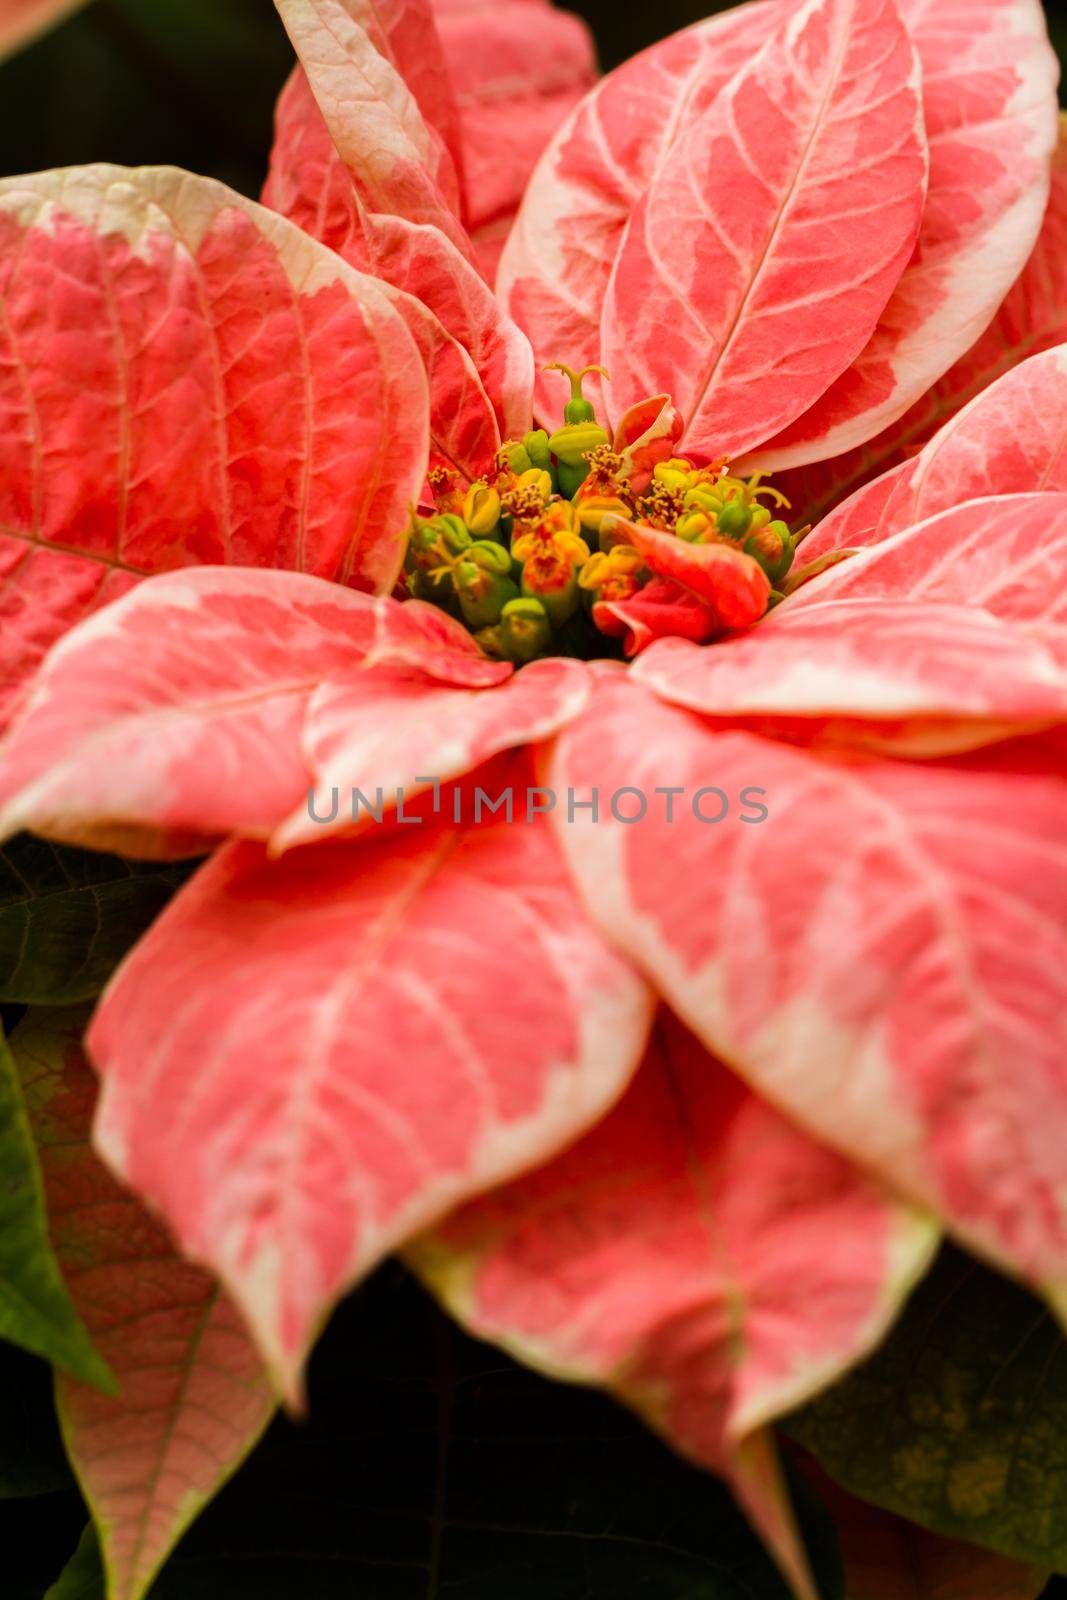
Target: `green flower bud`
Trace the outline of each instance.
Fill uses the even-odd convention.
[[[527,471],[533,466],[533,461],[528,452],[524,442],[513,442],[503,445],[498,459],[517,475]]]
[[[499,523],[501,512],[501,500],[496,490],[488,487],[483,483],[475,483],[468,491],[464,501],[463,516],[467,528],[471,534],[479,537],[492,533]]]
[[[500,545],[489,541],[473,543],[468,552],[451,570],[464,621],[473,630],[497,624],[505,604],[519,596],[518,586],[510,575],[512,565],[510,553]]]
[[[558,430],[549,437],[548,446],[561,463],[581,467],[584,475],[588,473],[588,465],[583,458],[594,450],[610,445],[610,437],[604,428],[594,421],[586,421],[568,425]]]
[[[551,470],[552,459],[547,432],[543,429],[529,431],[524,437],[523,445],[528,456],[530,465],[545,470]]]
[[[688,509],[699,510],[716,517],[723,508],[724,503],[722,499],[709,484],[703,483],[688,490],[685,495],[684,505]]]
[[[450,514],[442,514],[419,523],[409,541],[409,555],[415,570],[426,571],[444,565],[453,557],[470,545],[472,539],[461,517]]]
[[[578,581],[578,567],[561,563],[548,582],[540,574],[534,576],[532,570],[534,563],[527,563],[523,570],[521,586],[523,597],[538,601],[553,624],[558,627],[567,621],[578,608],[580,597]]]
[[[748,535],[753,523],[753,509],[743,501],[733,499],[724,504],[717,518],[719,535],[731,541],[738,541]]]
[[[715,534],[715,521],[705,510],[693,509],[684,512],[677,521],[675,531],[678,537],[689,543],[701,543]]]
[[[502,629],[498,623],[478,630],[473,636],[485,655],[493,659],[505,660],[509,659],[505,645]]]
[[[757,561],[773,584],[777,585],[790,569],[795,553],[795,543],[787,524],[781,521],[771,521],[767,526],[752,533],[744,544],[744,551]]]
[[[519,663],[529,662],[548,651],[552,641],[552,627],[545,609],[538,599],[518,598],[505,605],[500,620],[500,634],[506,658]]]

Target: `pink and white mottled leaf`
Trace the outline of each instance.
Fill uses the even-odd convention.
[[[1023,362],[983,392],[934,436],[912,463],[912,471],[901,475],[887,503],[879,524],[882,537],[969,500],[991,495],[1040,491],[1067,491],[1067,345],[1058,345]]]
[[[1009,494],[1067,492],[1067,344],[1058,345],[1026,360],[985,389],[937,433],[917,456],[902,462],[855,493],[819,525],[802,546],[804,561],[836,548],[871,546],[918,523],[971,500]]]
[[[281,219],[216,183],[171,170],[98,166],[0,182],[0,545],[0,661],[4,714],[45,650],[65,628],[148,573],[205,562],[293,568],[364,588],[391,589],[401,561],[410,505],[423,481],[428,439],[426,382],[417,350],[379,287]]]
[[[1067,493],[992,496],[953,507],[863,550],[803,588],[785,609],[798,617],[804,609],[843,599],[945,602],[976,607],[1016,623],[1058,626],[1067,638]]]
[[[876,542],[885,535],[883,527],[885,510],[899,483],[911,480],[915,462],[907,460],[894,466],[853,492],[824,518],[804,540],[799,549],[796,565],[804,565],[836,550],[857,549]],[[795,519],[796,509],[803,510],[803,501],[796,501],[794,485],[788,484]]]
[[[46,1187],[52,1237],[73,1298],[122,1387],[115,1398],[61,1376],[57,1381],[57,1399],[65,1443],[96,1522],[112,1600],[141,1600],[171,1549],[252,1448],[273,1414],[274,1399],[260,1359],[236,1308],[210,1276],[180,1259],[163,1229],[128,1191],[119,1187],[91,1150],[88,1134],[98,1085],[79,1043],[85,1016],[79,1011],[33,1010],[10,1041],[20,1069]]]
[[[87,0],[0,0],[0,60],[20,49],[82,7]]]
[[[1059,141],[1053,158],[1051,191],[1040,237],[1021,275],[1002,302],[992,322],[969,350],[896,423],[862,446],[825,461],[781,475],[777,480],[803,520],[816,520],[845,495],[877,473],[914,454],[949,419],[980,392],[1026,358],[1067,340],[1067,277],[1061,267],[1067,253],[1067,118],[1061,116]]]
[[[873,736],[881,749],[893,745],[930,755],[965,749],[1018,732],[1067,722],[1067,672],[1040,639],[976,605],[894,597],[892,584],[885,585],[890,598],[840,597],[834,588],[804,606],[782,606],[757,628],[707,650],[678,637],[661,640],[634,665],[633,676],[668,701],[717,719],[769,719],[774,726],[796,719],[814,728],[827,718],[848,718],[853,743]],[[850,726],[860,720],[872,724],[869,731]]]
[[[686,419],[686,444],[710,457],[742,455],[791,422],[817,400],[867,343],[915,245],[923,210],[927,165],[917,57],[893,0],[809,0],[681,135],[630,216],[604,301],[601,320],[601,360],[611,373],[610,406],[617,413],[652,391],[669,391]]]
[[[367,23],[375,24],[375,11],[365,0],[276,0],[276,5],[327,124],[369,210],[436,227],[464,253],[468,248],[467,236],[458,217],[459,195],[456,172],[441,140],[426,121],[413,91],[380,46],[388,45],[379,27],[368,33]],[[426,7],[427,48],[432,51],[437,41],[433,19]]]
[[[800,1593],[811,1594],[811,1582],[765,1432],[775,1420],[817,1392],[878,1343],[931,1254],[933,1229],[841,1158],[816,1144],[764,1103],[673,1018],[663,1013],[637,1078],[604,1121],[552,1163],[466,1207],[410,1250],[408,1257],[468,1328],[553,1375],[606,1387],[635,1408],[683,1454],[728,1478]]]
[[[455,87],[443,50],[440,24],[442,20],[440,0],[344,0],[346,13],[366,31],[375,49],[389,60],[411,92],[431,133],[439,136],[452,162],[452,172],[440,158],[436,163],[436,172],[443,191],[450,199],[462,205],[462,141]]]
[[[428,132],[407,86],[348,12],[355,0],[279,0],[279,8],[303,64],[285,92],[278,113],[279,134],[264,195],[266,203],[309,226],[316,237],[340,232],[346,258],[423,303],[442,326],[468,352],[504,435],[521,434],[529,425],[533,377],[532,354],[525,338],[504,314],[472,260],[471,242],[424,164]],[[342,184],[312,114],[308,85],[354,191],[346,205]]]
[[[786,10],[775,0],[761,0],[724,12],[652,46],[608,75],[563,123],[535,169],[501,259],[497,285],[505,306],[531,339],[540,364],[563,358],[577,366],[600,362],[600,311],[628,218],[683,128],[706,109],[725,84],[760,48]],[[556,384],[540,376],[536,390],[537,414],[554,425],[559,409]],[[589,379],[585,392],[598,399],[598,383]]]
[[[459,113],[464,217],[483,268],[494,265],[504,238],[501,229],[510,226],[538,158],[557,128],[596,80],[595,48],[586,25],[577,17],[544,3],[532,10],[530,0],[435,0],[438,32]],[[495,271],[485,271],[489,282],[494,282]]]
[[[216,1271],[244,1311],[281,1389],[295,1398],[307,1350],[335,1299],[385,1254],[457,1203],[546,1159],[596,1120],[621,1091],[644,1050],[651,1002],[645,985],[593,932],[545,822],[517,825],[484,815],[476,825],[468,789],[464,824],[434,817],[426,805],[416,826],[391,825],[374,836],[313,846],[272,862],[257,844],[228,845],[178,896],[114,979],[93,1024],[89,1047],[105,1082],[95,1139],[114,1169],[167,1218],[186,1254]],[[508,757],[479,780],[491,786],[531,782],[526,764]]]
[[[863,442],[897,420],[978,339],[1024,267],[1040,231],[1048,197],[1050,156],[1056,144],[1058,63],[1050,45],[1041,0],[987,0],[978,10],[967,0],[900,0],[900,10],[922,62],[924,119],[930,154],[929,186],[915,256],[901,276],[871,338],[851,365],[806,413],[757,449],[748,466],[770,471],[836,455]]]
[[[310,695],[302,741],[315,793],[313,808],[303,801],[272,837],[272,849],[279,850],[353,829],[352,791],[359,791],[379,815],[432,786],[460,777],[502,751],[540,742],[555,734],[582,709],[590,693],[591,677],[584,664],[564,657],[534,662],[489,693],[485,687],[458,687],[428,680],[424,672],[387,668],[365,670],[341,682],[329,681]]]
[[[313,776],[301,741],[305,719],[316,689],[323,683],[351,683],[365,661],[381,670],[416,672],[424,685],[434,680],[475,687],[499,682],[511,673],[508,664],[488,661],[467,632],[435,607],[367,596],[305,575],[203,567],[151,580],[68,635],[47,659],[6,741],[0,790],[0,837],[27,827],[55,839],[147,856],[198,853],[213,839],[233,833],[264,838],[303,800]]]
[[[1044,1292],[1067,1316],[1067,851],[1062,840],[1067,774],[1062,734],[1016,740],[948,761],[913,762],[776,742],[742,730],[718,730],[615,677],[600,681],[590,707],[560,738],[545,781],[607,796],[621,786],[679,786],[685,793],[668,825],[661,805],[640,825],[621,826],[603,805],[598,824],[585,813],[557,831],[594,918],[705,1043],[795,1121],[937,1215],[963,1242]],[[757,800],[768,814],[761,822],[746,808]]]
[[[429,384],[431,445],[439,458],[471,479],[479,474],[500,444],[500,423],[469,350],[449,327],[454,324],[480,351],[482,343],[471,333],[464,287],[474,274],[462,256],[432,229],[407,227],[400,218],[376,219],[368,214],[332,140],[304,74],[298,70],[283,91],[277,107],[277,132],[263,201],[363,272],[392,271],[405,288],[380,278],[382,288],[418,346]]]

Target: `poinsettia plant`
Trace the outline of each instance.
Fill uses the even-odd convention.
[[[308,1354],[338,1298],[397,1250],[467,1329],[550,1375],[608,1389],[690,1460],[726,1478],[798,1597],[818,1592],[775,1445],[775,1425],[879,1347],[946,1233],[1063,1312],[1067,1304],[1065,715],[1067,711],[1067,175],[1052,56],[1038,0],[759,0],[668,38],[598,82],[582,25],[536,0],[276,0],[299,61],[282,97],[263,203],[176,169],[75,168],[0,181],[0,545],[4,680],[0,834],[147,863],[204,858],[120,966],[93,1015],[35,1008],[14,1034],[10,1117],[30,1172],[39,1160],[57,1259],[42,1254],[45,1198],[30,1184],[34,1330],[11,1333],[56,1360],[65,1442],[94,1515],[112,1596],[138,1600],[179,1535],[251,1448],[279,1399],[300,1411]],[[947,1526],[1049,1569],[1030,1540]]]

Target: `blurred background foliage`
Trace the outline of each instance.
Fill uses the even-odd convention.
[[[171,163],[217,177],[252,195],[259,191],[270,143],[273,103],[291,63],[291,52],[270,0],[96,0],[93,5],[0,68],[0,173],[10,174],[101,159],[129,165]],[[659,0],[655,6],[620,5],[618,0],[571,0],[571,5],[594,29],[604,67],[609,67],[670,32],[726,6],[713,0]],[[1062,59],[1067,58],[1067,7],[1059,0],[1047,0],[1050,28]]]

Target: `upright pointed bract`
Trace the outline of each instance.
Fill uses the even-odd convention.
[[[233,1305],[209,1276],[179,1258],[162,1227],[107,1173],[89,1146],[89,1128],[98,1084],[79,1044],[86,1017],[82,1012],[38,1010],[21,1023],[12,1041],[42,1162],[54,1245],[73,1297],[121,1387],[113,1397],[61,1376],[56,1393],[67,1448],[97,1525],[112,1600],[140,1600],[178,1539],[251,1449],[273,1414],[274,1400],[258,1355]]]
[[[711,457],[743,454],[803,413],[866,345],[914,247],[923,214],[927,169],[918,58],[893,0],[809,0],[684,130],[629,218],[603,304],[600,339],[601,358],[613,377],[608,392],[615,415],[649,392],[669,391],[687,420],[686,442]]]
[[[811,1595],[810,1580],[765,1429],[877,1344],[932,1250],[936,1231],[839,1158],[811,1142],[762,1102],[672,1018],[661,1019],[633,1086],[598,1127],[550,1165],[464,1209],[410,1251],[408,1257],[473,1332],[492,1339],[553,1375],[606,1386],[641,1413],[684,1454],[728,1476],[800,1594]]]
[[[688,121],[704,112],[732,76],[758,51],[788,8],[776,0],[759,0],[725,12],[656,44],[610,74],[581,103],[560,128],[535,169],[501,259],[497,286],[504,305],[529,335],[538,355],[547,361],[563,350],[577,366],[600,361],[601,307],[629,216]],[[556,416],[559,394],[549,378],[539,377],[536,391],[538,412],[546,419]],[[587,391],[596,395],[595,379]]]
[[[482,270],[490,284],[495,281],[498,260],[531,173],[546,144],[581,97],[593,86],[596,74],[595,50],[587,27],[577,16],[556,9],[545,0],[434,0],[438,31],[458,111],[463,215]]]
[[[150,573],[202,562],[288,567],[379,591],[391,589],[401,562],[410,504],[423,481],[428,435],[426,382],[417,349],[380,287],[287,223],[216,183],[172,171],[101,166],[0,182],[0,295],[4,308],[0,378],[0,524],[2,712],[53,640],[80,617]]]
[[[901,12],[922,63],[924,121],[930,156],[929,186],[915,256],[903,272],[871,338],[851,365],[805,415],[760,447],[752,466],[775,469],[838,455],[894,422],[981,334],[1023,268],[1039,234],[1049,192],[1049,158],[1058,134],[1053,92],[1059,75],[1040,0],[988,0],[977,10],[966,0],[900,0]]]
[[[347,249],[361,252],[360,265],[421,302],[470,355],[505,435],[528,427],[533,359],[527,342],[501,310],[474,264],[471,242],[432,165],[437,147],[403,78],[377,51],[357,19],[359,0],[276,0],[329,134],[354,190],[353,208],[344,221]],[[299,174],[293,184],[290,159],[284,143],[274,150],[273,174],[264,197],[290,214],[301,204],[305,188]],[[296,109],[287,108],[279,123],[284,132],[291,117],[298,131],[307,124],[306,88],[299,74],[288,90]],[[334,168],[320,159],[314,166],[330,174]]]
[[[853,489],[917,452],[941,426],[997,379],[1030,356],[1067,340],[1067,277],[1061,269],[1067,250],[1067,118],[1061,114],[1059,137],[1052,165],[1050,195],[1039,237],[1025,267],[1001,303],[992,322],[969,349],[895,423],[853,450],[778,476],[778,485],[809,520],[815,521]]]

